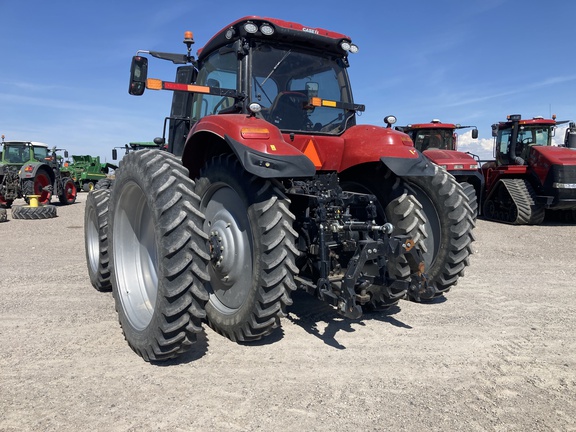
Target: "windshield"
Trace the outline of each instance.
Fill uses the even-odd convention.
[[[315,132],[331,134],[339,134],[355,122],[354,111],[331,107],[311,107],[309,98],[316,97],[336,102],[353,103],[345,68],[341,59],[300,51],[290,48],[265,44],[258,44],[251,50],[251,101],[259,103],[262,107],[261,115],[268,121],[276,125],[282,130],[301,132]]]
[[[525,145],[539,145],[546,146],[550,145],[550,139],[551,135],[549,126],[521,126],[519,130],[518,137],[518,143]]]
[[[5,146],[4,160],[9,163],[19,164],[23,164],[31,159],[30,154],[30,146],[21,144],[17,145],[11,145],[9,144]],[[39,147],[33,146],[33,154],[32,159],[36,159],[38,161],[43,161],[47,156],[47,148],[43,147]]]
[[[435,128],[433,129],[419,129],[411,131],[409,134],[413,141],[416,148],[420,151],[424,151],[430,149],[441,149],[454,150],[454,135],[452,129],[439,129]]]
[[[547,146],[551,145],[551,140],[553,127],[546,125],[520,125],[518,133],[517,142],[515,148],[515,156],[522,158],[525,162],[528,158],[530,149],[533,145]],[[511,144],[512,130],[513,129],[509,128],[498,131],[496,150],[497,154],[497,160],[501,163],[508,163]]]

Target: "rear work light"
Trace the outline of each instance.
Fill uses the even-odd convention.
[[[252,34],[257,32],[258,31],[258,27],[253,23],[249,22],[244,25],[244,29],[247,33],[251,33]]]
[[[274,29],[270,24],[263,24],[262,26],[261,24],[260,30],[262,34],[268,36],[273,34],[275,30]]]

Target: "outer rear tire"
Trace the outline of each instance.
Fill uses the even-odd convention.
[[[111,291],[112,287],[110,279],[108,243],[108,207],[110,194],[110,190],[89,191],[86,202],[84,218],[85,248],[86,258],[89,277],[94,288],[99,291]]]
[[[209,162],[196,181],[196,192],[201,200],[201,210],[205,215],[204,231],[209,234],[209,246],[211,253],[211,260],[208,266],[211,282],[207,285],[210,298],[206,306],[207,322],[214,330],[234,341],[254,341],[267,335],[280,325],[280,318],[286,316],[286,307],[292,304],[291,292],[296,288],[293,277],[298,271],[295,265],[295,256],[298,252],[295,245],[297,234],[292,228],[294,217],[289,211],[289,200],[273,182],[247,174],[233,156],[220,156]]]
[[[469,265],[469,257],[472,252],[471,244],[474,240],[473,231],[475,224],[467,196],[462,187],[445,169],[435,166],[435,177],[411,177],[406,179],[409,188],[417,199],[422,204],[426,220],[427,237],[422,243],[428,277],[431,282],[435,283],[439,295],[448,290],[457,283],[459,277],[464,275],[464,268]]]
[[[121,327],[129,346],[146,361],[160,361],[174,358],[189,349],[196,340],[205,316],[204,306],[208,298],[204,285],[208,277],[206,270],[208,255],[205,249],[207,237],[201,230],[205,218],[199,211],[199,197],[193,193],[194,183],[188,176],[188,172],[177,157],[166,152],[150,151],[132,152],[124,157],[121,168],[117,172],[116,183],[110,194],[108,236],[112,288]]]
[[[56,206],[52,205],[44,205],[36,207],[24,206],[13,206],[11,211],[13,219],[24,219],[28,220],[45,219],[53,218],[57,216]]]

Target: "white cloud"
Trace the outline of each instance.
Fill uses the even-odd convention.
[[[483,138],[473,139],[471,135],[472,135],[472,131],[470,130],[458,136],[458,150],[465,152],[469,152],[478,156],[482,160],[493,160],[493,138]]]

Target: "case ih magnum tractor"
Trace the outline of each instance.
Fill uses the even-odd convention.
[[[85,214],[87,267],[94,286],[100,289],[112,288],[121,325],[129,345],[146,360],[171,359],[189,347],[205,319],[214,330],[234,341],[253,341],[267,335],[280,324],[295,288],[303,289],[334,306],[344,317],[359,318],[364,309],[384,309],[407,295],[416,300],[433,298],[453,284],[466,265],[473,223],[467,199],[460,185],[416,151],[407,135],[389,128],[357,125],[355,113],[365,108],[353,101],[347,74],[348,54],[358,51],[348,36],[277,19],[245,17],[220,30],[198,53],[198,60],[191,56],[192,33],[185,34],[188,55],[140,50],[132,61],[129,93],[140,96],[146,88],[174,90],[171,113],[164,123],[168,130],[167,150],[140,150],[124,155],[113,189],[93,192]],[[436,218],[457,238],[442,243],[440,271],[428,280],[434,265],[426,265],[427,228],[428,220],[415,196],[431,189],[429,202],[439,199],[444,205]],[[148,60],[142,53],[181,65],[176,72],[176,83],[147,78]],[[417,192],[410,193],[409,182]]]
[[[461,184],[467,195],[474,214],[478,213],[478,203],[484,187],[484,178],[478,167],[478,159],[469,153],[458,151],[457,146],[457,130],[472,128],[472,138],[477,139],[479,130],[474,126],[463,126],[459,124],[444,123],[437,119],[433,119],[430,123],[410,124],[406,126],[399,126],[395,128],[408,134],[414,143],[414,146],[433,162],[447,170]]]
[[[485,163],[482,168],[486,181],[486,189],[483,202],[483,214],[485,218],[511,224],[540,224],[544,219],[546,209],[564,214],[569,221],[576,222],[576,152],[570,148],[571,127],[566,131],[565,147],[551,145],[556,126],[568,121],[557,122],[554,115],[552,119],[537,117],[522,120],[520,115],[509,115],[507,121],[492,125],[492,130],[495,141],[494,153],[495,161]]]

